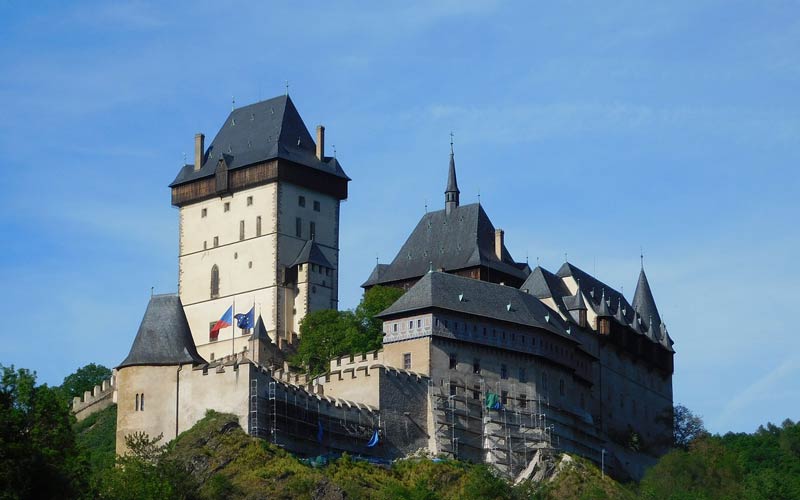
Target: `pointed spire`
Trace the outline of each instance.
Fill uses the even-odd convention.
[[[597,308],[597,317],[611,317],[612,315],[609,308],[605,298],[605,289],[603,289],[602,294],[599,305]]]
[[[628,323],[626,319],[625,314],[624,308],[622,302],[622,298],[621,295],[618,299],[618,304],[617,309],[615,313],[615,318],[619,323],[623,325],[627,325]]]
[[[260,340],[268,342],[272,342],[270,338],[265,327],[262,317],[259,315],[254,326],[252,340]]]
[[[655,303],[644,269],[642,267],[632,303],[634,309],[639,313],[641,317],[646,319],[651,318],[654,324],[658,325],[662,322]]]
[[[451,148],[449,168],[447,185],[445,193],[445,202],[446,213],[448,214],[455,208],[459,207],[459,198],[460,192],[457,183],[456,171],[455,166],[453,144],[453,135],[451,131],[451,143],[450,141]]]

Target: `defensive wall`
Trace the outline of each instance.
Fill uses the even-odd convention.
[[[109,379],[102,381],[102,383],[93,387],[92,391],[85,391],[82,397],[74,397],[71,405],[72,411],[78,421],[81,421],[90,415],[108,407],[116,402],[116,377],[114,373]]]

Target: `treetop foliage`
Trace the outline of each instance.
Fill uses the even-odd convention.
[[[71,401],[75,397],[81,397],[87,391],[91,391],[96,385],[100,385],[103,381],[108,379],[112,373],[110,369],[102,365],[91,363],[80,368],[73,373],[65,377],[60,387],[60,389],[67,401]]]

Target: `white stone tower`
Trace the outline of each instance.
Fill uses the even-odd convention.
[[[335,158],[324,156],[324,127],[318,126],[316,144],[288,95],[234,109],[206,151],[202,134],[195,135],[195,164],[183,166],[172,185],[172,204],[180,210],[179,245],[179,293],[198,352],[207,360],[245,350],[249,334],[234,326],[222,329],[215,338],[210,329],[235,301],[234,314],[247,312],[254,305],[271,339],[283,347],[296,339],[300,320],[309,311],[338,307],[339,226],[340,202],[347,197],[348,178]]]

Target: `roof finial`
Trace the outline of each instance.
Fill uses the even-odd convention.
[[[232,112],[235,108],[235,98],[236,97],[232,96]]]
[[[429,273],[433,273],[433,265],[432,261],[429,261]]]
[[[154,288],[155,287],[151,286],[151,299],[154,295]]]
[[[566,252],[564,252],[565,262],[566,264],[568,261],[568,253]]]
[[[527,249],[526,252],[526,264],[529,264],[529,257]]]
[[[478,203],[480,206],[481,202],[481,196],[480,189],[478,189],[477,200],[478,198]]]
[[[451,155],[455,154],[454,153],[454,135],[452,131],[452,129],[450,133],[450,137]]]
[[[183,163],[185,166],[187,159],[187,155],[184,151],[183,156]]]
[[[640,246],[640,263],[642,271],[643,269],[643,258],[644,260],[643,250],[642,246]]]
[[[537,255],[536,260],[537,268],[539,265],[539,255],[538,257]]]
[[[332,145],[334,159],[336,159],[337,152],[336,147],[335,145]]]
[[[288,96],[289,94],[289,81],[287,80],[285,80],[285,95]]]
[[[424,202],[424,206],[425,214],[427,214],[428,205],[427,204],[427,199],[425,199]]]

